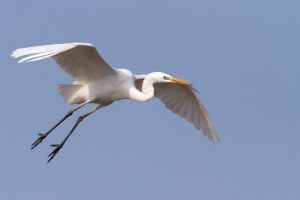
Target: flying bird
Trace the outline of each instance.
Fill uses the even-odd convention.
[[[219,138],[210,120],[207,112],[203,105],[197,96],[197,91],[193,88],[191,83],[161,72],[154,72],[147,74],[139,75],[135,75],[127,69],[116,69],[111,67],[100,55],[92,44],[86,43],[68,43],[64,44],[54,44],[16,49],[10,56],[14,58],[24,57],[17,62],[20,63],[36,61],[52,57],[60,67],[75,79],[72,85],[60,84],[58,89],[65,102],[69,104],[77,104],[77,107],[70,110],[67,113],[61,120],[45,133],[39,133],[37,138],[30,147],[33,149],[38,145],[59,125],[76,111],[86,105],[92,103],[97,105],[94,109],[80,116],[70,131],[66,136],[61,143],[49,145],[54,148],[48,156],[48,163],[52,160],[64,145],[75,129],[82,120],[99,109],[107,106],[118,100],[129,99],[141,102],[145,102],[155,97],[161,100],[167,108],[176,113],[190,122],[198,129],[202,131],[212,142],[218,142]]]

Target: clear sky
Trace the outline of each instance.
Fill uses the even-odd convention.
[[[231,0],[143,1],[139,0],[113,1],[21,1],[11,0],[0,2],[1,43],[0,52],[1,73],[0,158],[0,199],[10,200],[23,199],[34,200],[77,199],[176,200],[251,200],[255,199],[300,200],[300,156],[300,123],[299,119],[300,109],[300,58],[300,1],[261,0],[243,1]],[[87,118],[78,128],[63,149],[50,164],[46,164],[47,156],[51,149],[48,145],[61,141],[73,124],[77,116],[94,107],[89,106],[79,112],[61,126],[35,150],[29,151],[30,144],[36,139],[36,133],[46,131],[72,107],[63,102],[56,89],[58,83],[71,83],[72,79],[50,59],[34,63],[20,64],[10,58],[11,51],[17,48],[44,44],[74,42],[93,43],[108,62],[115,68],[127,68],[137,74],[155,71],[162,71],[189,81],[200,91],[199,95],[206,107],[222,142],[214,145],[189,123],[167,110],[158,99],[145,103],[138,103],[130,101],[119,101]]]

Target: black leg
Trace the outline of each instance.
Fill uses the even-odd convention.
[[[49,146],[54,147],[54,149],[48,156],[49,160],[48,158],[48,164],[51,161],[64,145],[65,143],[71,135],[82,120],[99,109],[106,106],[110,104],[109,102],[109,104],[101,105],[97,106],[96,108],[89,112],[79,117],[74,125],[68,134],[60,144],[53,144]]]
[[[43,141],[50,133],[64,121],[74,113],[72,112],[74,112],[82,107],[88,103],[86,102],[82,104],[81,104],[77,107],[76,108],[71,110],[56,124],[49,130],[45,133],[38,133],[38,135],[39,137],[33,142],[31,146],[31,150],[33,149]]]

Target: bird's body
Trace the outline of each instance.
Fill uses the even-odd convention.
[[[102,78],[102,79],[95,80],[91,82],[76,82],[72,85],[59,85],[59,90],[63,97],[66,94],[72,93],[65,98],[66,103],[73,104],[79,104],[85,102],[95,103],[100,104],[118,100],[122,99],[126,99],[130,98],[130,89],[134,87],[134,75],[129,71],[125,69],[115,69],[116,75]]]
[[[54,129],[74,112],[83,106],[89,103],[99,104],[95,109],[79,117],[77,121],[63,142],[57,145],[51,145],[56,148],[50,153],[48,162],[51,161],[56,154],[62,147],[77,126],[83,119],[97,110],[108,105],[117,100],[128,99],[144,102],[156,97],[160,99],[165,104],[167,108],[185,118],[192,123],[214,142],[219,140],[218,136],[211,123],[204,107],[196,95],[196,90],[192,87],[190,83],[173,77],[167,74],[160,72],[153,72],[146,75],[135,75],[127,69],[115,69],[109,66],[98,53],[93,45],[86,43],[69,43],[65,44],[58,44],[32,47],[17,49],[12,53],[12,57],[16,58],[26,56],[18,62],[27,62],[40,60],[51,57],[68,73],[75,79],[74,83],[69,85],[59,85],[59,91],[67,104],[79,104],[79,106],[69,111],[63,119],[59,121],[56,125],[44,134],[39,134],[39,138],[32,144],[32,149],[36,147]]]

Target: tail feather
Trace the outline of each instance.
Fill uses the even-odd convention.
[[[84,86],[82,85],[69,85],[61,84],[57,86],[59,87],[58,88],[59,92],[62,96],[63,97],[65,102],[69,104],[76,104],[84,102],[84,98],[77,95],[75,94]]]

